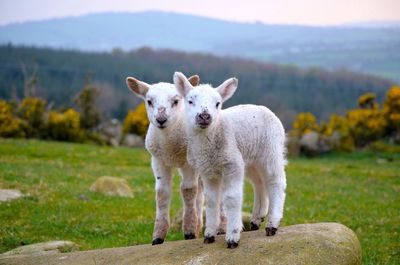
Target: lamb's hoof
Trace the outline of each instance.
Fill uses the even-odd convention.
[[[250,222],[250,229],[251,231],[258,230],[259,230],[259,226],[256,224],[252,222]]]
[[[196,237],[194,233],[187,233],[189,234],[184,234],[185,241],[186,240],[195,239]]]
[[[152,245],[156,245],[161,244],[164,242],[164,239],[159,238],[155,238],[154,240],[153,238]]]
[[[215,237],[213,236],[209,237],[205,237],[204,239],[204,243],[207,244],[214,243],[215,241]]]
[[[266,236],[274,236],[276,234],[277,230],[277,228],[271,227],[267,227],[265,228],[266,232]]]
[[[227,244],[227,248],[233,249],[238,247],[239,243],[240,242],[228,241]]]

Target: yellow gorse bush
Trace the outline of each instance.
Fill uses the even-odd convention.
[[[131,133],[139,135],[143,137],[146,135],[149,122],[147,115],[146,109],[144,103],[140,103],[134,111],[130,110],[124,120],[123,125],[123,132],[126,133]]]
[[[383,105],[383,113],[388,123],[388,127],[389,133],[400,133],[400,87],[398,86],[394,86],[386,93],[386,98]]]
[[[343,151],[351,151],[355,149],[355,145],[347,119],[345,117],[338,115],[334,114],[330,116],[329,122],[326,125],[322,131],[322,134],[326,136],[330,139],[331,146],[334,150]]]
[[[356,109],[348,111],[346,116],[349,128],[353,137],[355,141],[358,146],[362,146],[370,142],[378,139],[383,136],[387,123],[382,112],[376,108],[371,109]]]
[[[27,137],[39,137],[45,123],[44,118],[46,103],[43,99],[37,98],[26,98],[19,104],[18,114],[20,118],[27,122]]]
[[[291,135],[293,136],[297,136],[299,137],[305,134],[309,133],[313,131],[317,131],[320,130],[315,117],[312,113],[308,112],[305,112],[307,113],[299,113],[293,125],[293,130],[291,131]]]
[[[12,106],[4,100],[0,100],[0,136],[3,137],[22,137],[26,136],[24,131],[25,127],[23,121],[13,115]]]
[[[60,113],[53,111],[50,112],[48,116],[47,127],[47,136],[52,139],[68,141],[78,141],[82,140],[83,135],[83,131],[80,127],[80,114],[76,111],[71,108],[64,112]]]
[[[400,136],[400,87],[394,86],[387,92],[385,101],[381,110],[376,100],[376,95],[372,93],[367,93],[359,97],[358,102],[359,108],[348,111],[345,116],[333,114],[330,118],[328,123],[319,125],[314,116],[310,113],[300,113],[293,124],[293,128],[289,135],[300,138],[305,134],[312,132],[319,132],[322,139],[327,139],[332,149],[343,151],[351,151],[357,147],[362,147],[383,137],[392,135],[395,140]]]
[[[376,101],[376,95],[373,93],[367,93],[365,94],[360,96],[358,100],[358,104],[360,108],[378,108],[378,104],[374,101]]]

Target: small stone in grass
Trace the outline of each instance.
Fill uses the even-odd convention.
[[[125,179],[116,177],[104,176],[99,178],[94,182],[90,188],[90,191],[104,194],[110,196],[132,197],[133,195],[132,191],[128,184],[128,183]]]
[[[17,199],[23,196],[23,195],[19,190],[7,189],[0,189],[0,202],[10,201],[16,199]]]

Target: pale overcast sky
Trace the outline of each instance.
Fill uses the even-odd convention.
[[[244,1],[226,0],[102,0],[58,0],[0,0],[0,25],[16,22],[21,22],[29,20],[37,20],[98,12],[121,11],[136,12],[150,10],[158,10],[199,15],[229,20],[249,22],[260,21],[266,23],[293,24],[320,25],[332,25],[353,22],[367,21],[400,20],[400,0],[248,0]]]

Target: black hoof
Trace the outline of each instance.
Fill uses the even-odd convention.
[[[191,233],[187,234],[184,234],[185,241],[186,240],[195,239],[196,238],[195,234]]]
[[[155,238],[154,240],[153,238],[152,245],[156,245],[161,244],[164,242],[164,239],[159,238]]]
[[[239,243],[237,242],[232,241],[228,241],[227,244],[227,248],[233,249],[238,247]]]
[[[207,244],[214,243],[215,241],[215,237],[213,236],[209,237],[205,237],[204,239],[204,243]]]
[[[274,236],[276,234],[277,230],[277,228],[272,227],[268,227],[264,229],[266,230],[266,236]]]
[[[250,224],[250,229],[251,231],[258,230],[259,230],[259,226],[256,224],[252,222]]]

